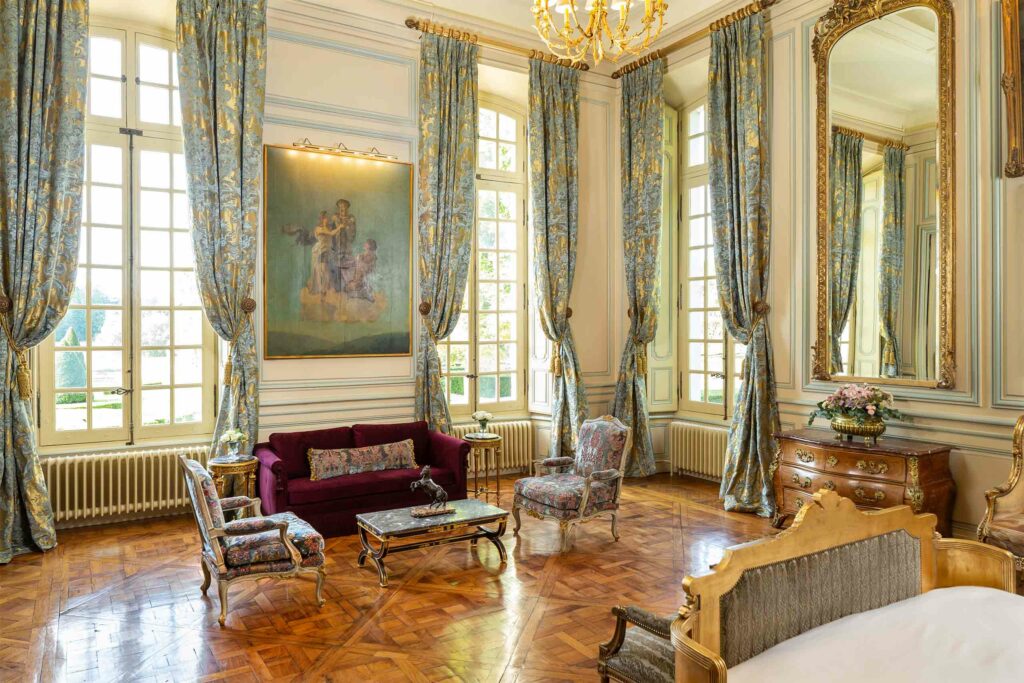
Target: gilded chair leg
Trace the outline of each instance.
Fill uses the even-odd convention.
[[[513,535],[518,535],[519,530],[521,526],[520,511],[520,507],[513,507],[512,513],[515,521],[515,525],[513,531]]]
[[[567,552],[570,550],[572,543],[573,525],[565,522],[560,522],[560,544],[561,552]]]
[[[322,595],[322,590],[325,578],[325,572],[323,567],[319,567],[317,572],[316,581],[316,596],[318,604],[321,607],[326,603]]]
[[[203,582],[201,586],[201,592],[205,595],[211,583],[211,574],[207,565],[205,561],[201,558],[200,562],[202,570],[203,576]]]
[[[611,532],[613,537],[616,542],[620,539],[617,528],[617,512],[612,512],[611,517]]]
[[[219,623],[222,627],[225,624],[228,606],[228,590],[229,586],[227,581],[218,580],[218,588],[220,603],[220,610]]]

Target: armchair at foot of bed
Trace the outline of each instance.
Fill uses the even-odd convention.
[[[1024,416],[1020,416],[1016,423],[1013,435],[1011,470],[1007,482],[986,492],[987,506],[986,513],[978,529],[978,539],[983,542],[1011,552],[1014,556],[1017,570],[1024,579],[1024,475]]]
[[[676,615],[662,617],[633,606],[627,607],[617,606],[611,609],[616,618],[615,631],[610,641],[599,646],[598,670],[603,683],[613,680],[625,683],[670,683],[674,680],[675,656],[671,641],[671,625]]]

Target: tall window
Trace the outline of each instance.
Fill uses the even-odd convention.
[[[681,380],[682,409],[689,411],[730,416],[740,382],[745,347],[730,341],[721,316],[714,256],[714,239],[710,189],[707,162],[706,104],[702,103],[684,111],[683,132],[684,163],[682,173],[683,229],[683,273],[680,295],[684,333]]]
[[[213,428],[216,338],[203,315],[195,277],[182,140],[176,57],[173,41],[146,34],[93,26],[90,32],[83,219],[78,272],[68,314],[40,349],[40,433],[43,446],[110,442],[131,443],[207,433]]]
[[[526,136],[524,115],[510,104],[481,97],[479,112],[479,137],[477,145],[477,206],[472,259],[466,294],[455,331],[439,348],[449,404],[453,415],[463,416],[481,408],[495,413],[520,410],[525,406],[526,314],[525,288],[527,267],[526,207]]]

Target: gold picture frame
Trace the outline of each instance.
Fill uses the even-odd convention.
[[[955,342],[955,129],[956,125],[954,49],[955,45],[953,5],[951,0],[836,0],[815,25],[812,49],[816,72],[816,147],[817,265],[816,274],[817,296],[816,342],[813,347],[812,376],[815,380],[832,381],[829,358],[830,325],[828,272],[829,252],[829,142],[831,129],[829,103],[829,55],[839,39],[857,27],[898,11],[916,7],[925,7],[935,12],[937,18],[939,51],[938,62],[938,203],[939,207],[937,257],[939,273],[938,292],[938,339],[936,380],[843,376],[835,380],[954,389],[956,369]]]
[[[413,310],[414,290],[413,269],[414,265],[413,164],[388,158],[368,158],[340,151],[283,145],[265,144],[263,151],[263,250],[262,269],[263,291],[263,357],[267,360],[324,358],[411,357],[415,347]],[[394,325],[402,328],[390,333],[382,348],[355,352],[345,350],[353,347],[352,340],[339,340],[337,349],[309,349],[296,344],[294,335],[283,343],[273,337],[282,328],[278,323],[283,311],[274,309],[281,296],[280,276],[269,254],[273,250],[275,259],[281,259],[287,249],[306,249],[316,241],[315,221],[306,216],[298,221],[284,241],[279,234],[283,224],[272,203],[277,195],[271,185],[274,180],[271,157],[283,153],[293,159],[317,159],[320,169],[328,168],[322,161],[328,158],[338,159],[348,167],[348,172],[365,175],[377,168],[392,174],[395,185],[380,200],[392,200],[387,206],[395,212],[385,220],[376,219],[366,223],[378,231],[384,225],[396,233],[387,238],[394,250],[401,251],[402,266],[382,278],[395,296],[388,298],[388,310]],[[361,205],[365,206],[378,189],[370,182],[347,185],[329,196],[332,201],[338,195],[337,203],[346,202],[353,212],[353,239],[357,230],[365,233],[367,226],[358,222],[359,192],[365,194]],[[362,324],[331,314],[329,319],[313,319],[307,324],[311,327],[332,326],[336,336],[349,324]],[[296,193],[310,192],[316,181],[315,174],[304,175],[294,189]],[[360,293],[371,303],[379,303],[375,291]],[[379,238],[379,232],[368,236],[374,243],[375,265]],[[322,202],[313,207],[324,214]],[[292,287],[300,287],[293,274]],[[373,346],[369,341],[362,346]]]
[[[1001,79],[1001,86],[1005,95],[1008,144],[1007,155],[1004,171],[1007,177],[1024,177],[1024,93],[1022,93],[1022,58],[1020,41],[1021,37],[1022,3],[1018,0],[1002,0],[1003,73]]]

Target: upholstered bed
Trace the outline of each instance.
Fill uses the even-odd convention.
[[[675,617],[657,617],[637,608],[615,608],[618,623],[612,640],[602,646],[598,669],[603,678],[629,682],[742,683],[802,680],[846,682],[1024,681],[1024,658],[1015,655],[1024,626],[1024,597],[1017,596],[1013,556],[1004,550],[972,541],[942,538],[935,534],[936,517],[931,514],[914,515],[909,505],[865,513],[836,493],[822,489],[799,512],[791,528],[775,536],[730,548],[711,571],[684,579],[687,602]]]

